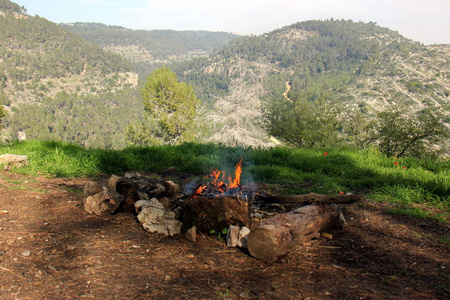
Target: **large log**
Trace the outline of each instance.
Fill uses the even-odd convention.
[[[214,229],[217,232],[227,229],[230,225],[250,227],[251,220],[248,202],[235,196],[223,196],[212,198],[200,195],[192,198],[186,202],[181,213],[180,219],[183,223],[183,232],[195,225],[200,232],[207,233]]]
[[[252,230],[248,236],[247,242],[249,251],[252,256],[268,263],[274,262],[280,257],[288,253],[297,245],[319,236],[321,232],[328,230],[332,228],[342,227],[344,220],[339,207],[334,204],[313,204],[301,207],[289,213],[284,214],[280,214],[264,222]]]

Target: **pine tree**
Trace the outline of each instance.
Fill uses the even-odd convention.
[[[148,113],[147,123],[142,126],[138,125],[132,125],[128,133],[129,143],[138,145],[142,143],[142,136],[148,133],[149,137],[147,140],[157,144],[170,144],[172,145],[195,140],[197,110],[199,106],[199,101],[195,95],[192,87],[183,82],[178,82],[176,74],[166,67],[162,68],[154,71],[148,78],[141,94],[144,104],[145,111]],[[148,131],[143,134],[142,130]]]

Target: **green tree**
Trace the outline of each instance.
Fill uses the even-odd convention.
[[[350,107],[345,108],[345,112],[342,124],[343,126],[343,132],[346,136],[348,143],[355,146],[359,149],[363,149],[368,147],[376,143],[378,135],[377,130],[377,126],[378,122],[376,118],[369,115],[363,111],[365,109],[353,109]]]
[[[339,112],[330,102],[326,101],[315,102],[302,99],[289,101],[285,99],[280,99],[280,101],[271,104],[266,115],[267,122],[269,133],[280,138],[285,141],[297,147],[312,147],[316,146],[321,147],[333,145],[339,142],[338,131],[340,125],[337,116]]]
[[[199,101],[195,95],[192,87],[183,82],[178,82],[176,74],[166,67],[156,70],[148,77],[145,85],[141,93],[144,104],[144,109],[149,114],[145,124],[139,125],[130,125],[128,132],[128,143],[137,145],[154,144],[169,144],[173,145],[191,141],[195,139],[196,118],[199,105]],[[145,135],[150,135],[146,139]]]
[[[378,114],[378,144],[380,151],[390,157],[394,156],[399,157],[406,155],[421,157],[433,154],[437,149],[439,142],[448,136],[448,131],[444,123],[444,116],[437,109],[430,105],[421,111],[415,112],[410,112],[405,109],[405,105],[400,103],[392,105]]]

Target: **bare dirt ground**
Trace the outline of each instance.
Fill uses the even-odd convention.
[[[134,215],[121,213],[108,217],[89,216],[81,207],[82,197],[80,192],[88,179],[31,177],[1,171],[0,176],[0,299],[448,299],[450,294],[450,269],[449,224],[385,214],[382,205],[365,202],[347,207],[344,213],[348,223],[344,229],[333,231],[333,240],[321,238],[300,246],[293,252],[270,266],[237,249],[228,249],[223,242],[206,235],[193,244],[181,236],[172,238],[148,233],[141,229]]]

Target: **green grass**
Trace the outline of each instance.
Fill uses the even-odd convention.
[[[164,146],[145,148],[128,148],[121,150],[87,149],[77,145],[62,142],[44,141],[28,141],[0,147],[0,154],[8,153],[28,155],[29,166],[14,169],[15,172],[34,175],[39,174],[61,177],[95,176],[99,174],[112,174],[121,175],[128,171],[148,172],[177,177],[202,177],[210,173],[211,168],[217,168],[232,173],[235,165],[242,156],[244,160],[242,179],[243,183],[253,181],[276,185],[290,185],[285,194],[291,194],[312,192],[332,194],[341,191],[357,193],[364,193],[369,200],[401,204],[405,205],[409,208],[418,203],[436,207],[448,212],[450,207],[450,161],[407,158],[398,159],[388,158],[376,151],[371,150],[337,149],[293,149],[289,148],[255,149],[235,148],[206,144],[186,144],[174,147]],[[409,213],[418,215],[413,208]],[[308,182],[308,188],[301,184]]]
[[[440,222],[447,223],[446,217],[441,214],[434,214],[426,210],[417,207],[405,206],[407,207],[399,208],[387,208],[386,211],[387,213],[398,216],[404,216],[404,215],[412,217],[419,219],[432,219]]]

